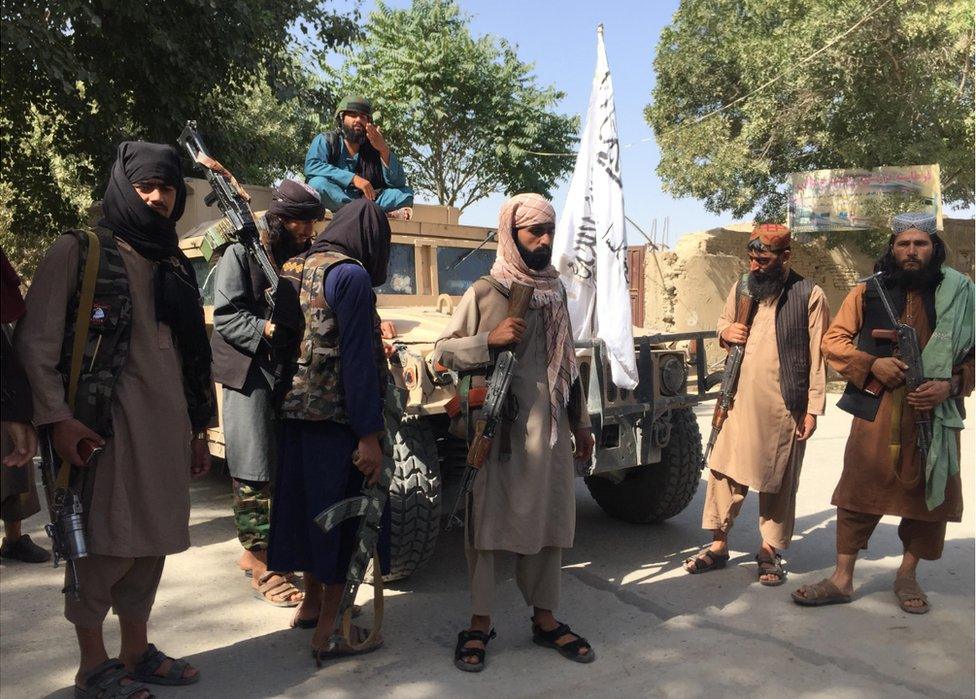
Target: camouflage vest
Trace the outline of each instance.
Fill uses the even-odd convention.
[[[105,438],[113,434],[111,408],[115,384],[127,359],[130,343],[132,316],[132,308],[129,282],[121,254],[110,231],[99,228],[96,232],[102,245],[88,335],[78,385],[74,417]],[[67,392],[74,333],[74,324],[80,300],[80,282],[87,259],[89,247],[88,235],[80,231],[70,231],[79,241],[78,287],[68,303],[60,361],[58,366]]]
[[[281,404],[281,416],[288,419],[325,420],[348,424],[341,373],[338,323],[334,312],[325,299],[325,279],[330,270],[341,264],[360,264],[357,260],[337,252],[328,251],[297,256],[286,262],[282,269],[282,277],[288,280],[296,287],[305,323],[304,333],[298,352],[297,363],[291,385]],[[374,358],[380,378],[380,389],[385,392],[388,369],[383,350],[379,327],[379,318],[374,309]]]

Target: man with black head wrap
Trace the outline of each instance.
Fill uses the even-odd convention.
[[[897,356],[897,345],[873,332],[893,329],[876,288],[860,283],[848,294],[822,341],[828,364],[849,382],[837,406],[853,415],[842,474],[831,501],[837,507],[836,566],[831,576],[793,592],[794,602],[808,607],[851,602],[853,592],[853,573],[859,551],[866,548],[873,532],[883,515],[900,516],[898,531],[904,553],[892,587],[901,611],[916,615],[930,611],[929,600],[915,578],[919,560],[939,560],[943,552],[947,521],[960,522],[963,504],[960,476],[960,439],[965,413],[962,399],[974,390],[974,287],[967,277],[944,265],[947,250],[938,234],[936,217],[928,212],[907,212],[894,217],[887,250],[875,266],[900,322],[912,326],[917,334],[926,381],[911,393],[905,387],[906,364]],[[932,423],[933,443],[924,456],[915,443],[918,412],[928,414]]]
[[[306,325],[297,358],[297,369],[280,411],[282,415],[268,564],[272,570],[304,570],[306,593],[292,625],[317,629],[312,640],[313,653],[318,659],[333,631],[333,623],[353,551],[357,522],[350,519],[326,537],[314,523],[313,517],[335,503],[360,493],[364,477],[374,483],[382,464],[383,400],[388,377],[373,289],[386,281],[391,235],[389,222],[383,211],[374,203],[361,198],[342,208],[308,250],[285,263],[282,275],[297,288]],[[380,538],[380,560],[388,560],[388,509]],[[362,643],[367,635],[366,630],[352,626],[353,643]],[[329,655],[349,654],[353,650],[343,645]],[[354,451],[359,453],[355,466],[351,458]]]
[[[77,561],[81,597],[66,595],[65,617],[75,625],[81,653],[75,696],[111,696],[125,688],[134,699],[149,696],[147,689],[133,690],[132,681],[184,685],[198,680],[201,674],[184,661],[171,659],[147,642],[147,624],[166,556],[189,548],[189,479],[205,474],[211,465],[204,432],[215,410],[209,347],[198,288],[190,262],[179,248],[175,225],[183,211],[186,195],[179,158],[174,148],[159,144],[126,141],[120,145],[102,204],[102,217],[92,239],[85,231],[71,231],[59,238],[38,267],[26,299],[27,311],[14,340],[33,386],[34,424],[49,427],[56,452],[73,467],[85,507],[88,556]],[[89,314],[89,328],[74,408],[65,399],[77,314]],[[97,279],[92,307],[78,309],[78,288],[96,239],[99,245]],[[110,606],[119,617],[122,647],[117,658],[108,658],[101,629]],[[85,465],[78,446],[86,438],[105,448],[94,464]]]
[[[235,526],[244,551],[237,565],[252,578],[252,585],[258,597],[276,606],[297,606],[304,596],[287,573],[267,570],[268,531],[270,526],[271,488],[277,450],[273,409],[275,382],[272,349],[277,330],[265,294],[269,284],[260,267],[241,243],[233,243],[224,250],[216,268],[214,287],[214,331],[211,337],[215,381],[222,385],[222,423],[225,440],[225,457],[233,482]],[[277,269],[291,257],[307,250],[314,232],[313,225],[324,213],[319,194],[303,183],[286,179],[273,189],[271,205],[259,225],[263,246]]]

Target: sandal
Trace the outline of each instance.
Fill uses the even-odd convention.
[[[569,626],[563,623],[558,623],[557,627],[549,631],[543,631],[538,624],[533,623],[533,642],[541,646],[557,650],[563,656],[575,662],[582,663],[591,663],[596,659],[596,655],[590,643],[583,637],[573,632]],[[555,641],[563,635],[571,635],[577,637],[573,640],[559,645]],[[589,651],[585,653],[579,653],[584,648]]]
[[[904,577],[894,579],[893,591],[898,600],[899,607],[905,612],[912,614],[924,614],[930,612],[930,607],[927,600],[927,596],[914,579]],[[912,600],[921,600],[922,606],[911,606],[906,603]]]
[[[459,632],[454,655],[454,664],[460,670],[467,672],[480,672],[485,669],[487,644],[497,636],[493,627],[488,634],[480,630],[467,629]],[[484,648],[466,647],[464,646],[471,641],[476,641],[484,644]],[[465,658],[475,657],[478,662],[468,663]]]
[[[87,672],[83,678],[83,686],[74,685],[74,693],[75,699],[121,699],[132,696],[140,692],[148,692],[148,699],[155,697],[144,684],[134,680],[126,670],[124,665],[119,659],[109,659]],[[133,680],[127,683],[123,684],[126,679]]]
[[[318,667],[321,667],[322,661],[341,657],[365,654],[375,651],[383,645],[383,640],[381,636],[378,641],[366,647],[358,648],[351,647],[348,642],[344,640],[334,648],[329,650],[313,648],[311,649],[312,657]],[[350,633],[355,637],[355,642],[357,645],[365,642],[369,636],[370,630],[355,625],[351,625]]]
[[[825,578],[817,583],[803,586],[791,594],[793,601],[800,606],[808,606],[812,607],[839,604],[846,604],[851,602],[852,596],[845,594],[829,579]],[[799,595],[800,591],[806,591],[807,595]]]
[[[317,627],[319,619],[318,614],[316,617],[303,619],[299,617],[297,611],[296,614],[293,618],[289,628],[308,629],[313,629]],[[361,616],[363,612],[363,606],[354,604],[352,607],[351,618],[355,619]]]
[[[173,659],[157,649],[154,644],[150,643],[131,674],[133,678],[141,682],[170,686],[177,686],[188,685],[199,681],[201,676],[199,670],[195,675],[188,677],[184,676],[185,671],[192,666],[184,659]],[[171,667],[165,675],[155,674],[166,660],[172,660]]]
[[[268,571],[259,578],[252,581],[252,591],[255,597],[277,607],[295,607],[299,605],[305,595],[292,581],[292,574],[284,574]]]
[[[711,550],[706,546],[694,556],[685,559],[684,564],[685,571],[691,574],[698,574],[713,570],[721,569],[725,567],[730,557],[728,553],[719,553]],[[708,556],[710,562],[706,561],[705,556]]]
[[[777,586],[782,585],[785,581],[785,571],[782,562],[782,557],[778,553],[771,557],[764,552],[757,554],[755,558],[758,564],[757,579],[760,584],[766,586]],[[765,575],[776,575],[776,580],[762,580]]]

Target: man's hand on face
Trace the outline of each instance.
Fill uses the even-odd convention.
[[[595,440],[591,428],[580,428],[573,430],[573,434],[575,445],[574,454],[574,458],[588,463],[592,455]]]
[[[2,427],[9,435],[13,444],[13,449],[10,454],[3,458],[2,464],[7,467],[22,467],[29,463],[37,451],[38,444],[35,430],[32,424],[25,422],[11,422],[3,421]]]
[[[366,479],[369,486],[374,485],[378,480],[382,466],[383,455],[379,440],[380,433],[375,433],[362,437],[359,441],[354,457],[354,464]]]
[[[807,440],[812,436],[816,429],[817,425],[817,417],[812,414],[806,414],[797,426],[796,433],[797,441],[802,442]]]
[[[744,345],[748,338],[749,332],[749,328],[745,325],[741,323],[731,323],[722,333],[722,338],[727,344],[734,345]]]
[[[371,183],[366,179],[358,175],[354,175],[352,181],[353,186],[362,191],[365,198],[371,201],[375,201],[376,197],[375,191]]]
[[[943,380],[931,380],[924,383],[915,391],[907,394],[906,400],[914,410],[923,412],[930,411],[943,402],[948,399],[951,393],[951,382]]]
[[[385,164],[389,165],[389,156],[390,150],[380,129],[374,122],[368,122],[365,127],[367,138],[372,146],[378,151]]]
[[[526,329],[526,320],[519,318],[510,317],[505,319],[489,333],[487,340],[489,348],[498,348],[505,347],[519,343]]]
[[[191,479],[197,479],[203,477],[208,473],[211,467],[211,457],[206,439],[198,438],[194,437],[191,441]]]
[[[73,418],[69,418],[56,423],[52,427],[52,438],[54,449],[62,459],[75,466],[85,466],[85,461],[78,452],[79,443],[84,439],[92,440],[99,446],[104,446],[105,440],[81,422]]]
[[[894,357],[885,357],[875,359],[871,367],[871,373],[889,389],[898,388],[904,381],[904,373],[908,366],[898,358]]]

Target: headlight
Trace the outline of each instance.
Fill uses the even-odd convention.
[[[662,359],[660,366],[661,392],[664,395],[673,396],[683,392],[687,377],[687,371],[684,361],[676,355],[669,355]]]

